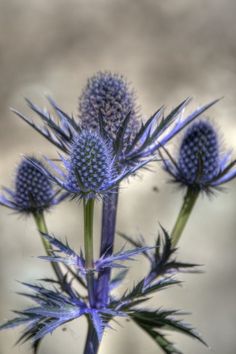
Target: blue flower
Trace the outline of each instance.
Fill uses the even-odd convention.
[[[95,133],[88,131],[83,131],[76,139],[73,144],[68,167],[68,171],[67,188],[71,191],[88,193],[93,192],[99,192],[106,188],[112,178],[112,157],[107,144]]]
[[[28,160],[48,178],[64,189],[75,197],[84,198],[94,198],[105,194],[112,191],[124,178],[131,174],[135,173],[135,171],[145,165],[149,160],[140,163],[133,167],[124,168],[118,172],[116,164],[116,157],[112,155],[109,141],[103,138],[96,132],[88,130],[82,130],[77,136],[71,145],[68,158],[60,157],[64,165],[64,170],[60,169],[55,163],[47,159],[54,173],[51,172],[31,159]]]
[[[197,190],[209,192],[214,188],[216,188],[234,178],[236,175],[235,161],[230,161],[230,153],[222,154],[220,152],[220,146],[217,133],[212,123],[206,120],[199,120],[199,121],[191,125],[187,130],[180,145],[178,159],[176,162],[173,158],[164,161],[165,169],[174,177],[174,181],[178,182],[183,186],[187,186]]]
[[[23,159],[20,163],[18,167],[16,172],[15,183],[15,189],[13,190],[4,187],[3,191],[9,196],[3,195],[5,194],[0,195],[0,204],[15,210],[19,212],[28,213],[32,213],[45,210],[58,203],[62,200],[62,196],[59,198],[58,193],[54,191],[51,182],[44,173],[43,173],[36,167],[26,159]],[[43,167],[42,163],[33,157],[28,157],[36,164],[41,167]]]
[[[92,129],[99,130],[99,126],[102,124],[104,131],[108,137],[114,141],[117,139],[117,135],[128,114],[130,117],[127,127],[124,139],[124,144],[129,144],[132,140],[137,132],[140,124],[135,105],[135,99],[134,92],[130,89],[128,84],[124,78],[120,75],[107,72],[100,72],[88,79],[88,81],[79,100],[79,116],[81,121],[82,127]]]
[[[129,89],[128,85],[122,77],[114,74],[106,73],[99,73],[90,79],[80,98],[80,106],[79,119],[77,120],[67,114],[50,98],[47,98],[56,114],[57,119],[45,109],[41,109],[30,101],[26,100],[29,106],[43,121],[43,126],[39,126],[20,112],[13,110],[16,114],[54,145],[66,153],[71,152],[71,146],[78,135],[84,128],[94,130],[104,138],[110,141],[113,155],[116,155],[117,166],[121,168],[134,165],[147,158],[156,154],[159,149],[167,143],[187,125],[219,100],[215,100],[197,109],[184,118],[184,110],[191,100],[188,98],[182,102],[168,114],[165,115],[163,107],[159,108],[144,124],[139,118],[135,106],[134,94]]]

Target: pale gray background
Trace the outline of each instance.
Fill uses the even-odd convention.
[[[13,171],[22,153],[48,154],[55,157],[55,149],[8,111],[13,106],[24,112],[28,112],[23,99],[26,95],[39,104],[44,105],[43,93],[50,93],[67,112],[77,114],[77,98],[86,82],[87,77],[99,70],[108,70],[123,73],[135,87],[143,115],[147,117],[158,107],[163,104],[171,108],[187,96],[194,96],[193,108],[210,100],[223,96],[223,100],[209,112],[209,116],[215,121],[224,137],[223,144],[226,148],[236,148],[236,102],[236,69],[235,65],[236,43],[236,5],[235,0],[152,0],[141,1],[89,0],[0,0],[0,184],[11,185],[13,178]],[[153,301],[154,306],[178,307],[193,313],[187,319],[200,330],[215,354],[236,354],[235,335],[236,318],[235,297],[235,213],[236,183],[228,184],[228,193],[220,194],[210,202],[206,197],[199,200],[181,242],[180,259],[205,264],[206,274],[184,276],[184,286],[164,292]],[[48,274],[50,266],[34,258],[43,251],[32,220],[21,218],[1,207],[0,214],[1,248],[0,254],[1,276],[1,321],[10,317],[10,309],[23,307],[28,302],[16,296],[15,291],[23,289],[15,280],[31,281]],[[142,231],[149,243],[155,237],[159,221],[170,230],[180,207],[182,194],[166,183],[164,173],[157,168],[153,173],[143,173],[141,178],[132,179],[129,185],[124,185],[120,201],[121,207],[118,217],[118,228],[134,235]],[[106,334],[100,350],[101,354],[159,353],[154,343],[132,324],[121,320],[121,327],[114,325],[115,330]],[[44,341],[40,354],[82,354],[85,331],[85,321],[78,321],[66,326],[67,331],[58,330]],[[81,243],[82,216],[80,207],[69,203],[60,206],[48,216],[50,230],[61,237],[67,236],[73,246],[78,248]],[[12,347],[20,331],[1,332],[0,354],[30,353],[28,345]],[[183,336],[172,335],[185,354],[209,353],[209,349]],[[135,263],[136,279],[141,275],[142,263]],[[161,189],[157,194],[151,189],[156,185]],[[132,284],[132,276],[127,280],[127,286]]]

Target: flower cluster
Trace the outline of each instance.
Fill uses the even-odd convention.
[[[151,296],[168,287],[180,283],[176,276],[181,271],[195,270],[196,265],[177,261],[175,257],[176,245],[200,191],[208,191],[236,177],[235,161],[230,162],[230,154],[221,155],[217,134],[212,124],[206,120],[193,121],[214,104],[217,100],[198,108],[185,117],[183,112],[191,99],[185,99],[166,116],[162,107],[145,122],[141,120],[136,106],[135,95],[121,75],[100,72],[89,79],[79,99],[79,112],[76,119],[65,113],[52,99],[48,98],[56,117],[27,100],[30,109],[40,117],[42,125],[38,125],[21,113],[13,111],[61,151],[58,160],[45,158],[47,165],[29,155],[22,160],[17,170],[14,191],[4,187],[4,193],[0,197],[1,204],[20,212],[33,215],[46,252],[40,259],[50,262],[57,279],[46,279],[47,284],[51,283],[51,287],[41,284],[25,284],[32,293],[22,293],[36,304],[17,313],[17,317],[3,324],[0,329],[11,328],[20,325],[25,325],[25,329],[18,342],[32,340],[34,354],[38,353],[40,343],[44,336],[71,320],[85,316],[88,321],[88,332],[84,354],[97,354],[104,332],[116,317],[128,317],[148,334],[166,354],[180,353],[165,335],[165,330],[176,330],[204,342],[191,326],[179,320],[176,310],[147,309],[145,305]],[[119,235],[127,242],[132,245],[132,249],[123,249],[113,252],[116,227],[116,217],[120,182],[135,174],[150,162],[156,161],[161,156],[165,168],[178,183],[187,187],[188,191],[174,229],[170,235],[163,227],[153,246],[147,245],[144,237],[134,239],[123,233]],[[68,196],[83,200],[84,226],[84,251],[77,252],[66,243],[51,235],[47,228],[44,213],[50,207],[60,202]],[[136,256],[145,258],[149,265],[144,276],[131,288],[122,293],[115,290],[122,284],[128,272],[125,261],[132,261]],[[93,246],[93,217],[95,201],[99,196],[103,204],[100,256],[95,260]],[[172,158],[165,146],[171,139],[189,124],[181,142],[177,162]]]
[[[164,114],[164,107],[159,108],[145,123],[138,119],[135,107],[133,94],[129,91],[127,83],[117,74],[100,73],[90,79],[80,99],[80,105],[81,111],[79,114],[80,120],[77,120],[67,114],[50,98],[48,99],[55,112],[57,117],[53,117],[46,109],[41,109],[30,101],[26,100],[31,110],[33,111],[40,117],[44,124],[43,126],[39,126],[20,112],[13,110],[16,114],[54,145],[69,155],[71,151],[71,146],[78,135],[81,131],[90,129],[94,130],[108,141],[111,140],[111,148],[115,156],[120,168],[125,168],[131,165],[132,166],[147,158],[152,156],[163,146],[168,142],[187,125],[218,101],[216,100],[198,108],[186,117],[184,117],[184,110],[191,100],[188,98],[182,102],[167,115]],[[92,95],[93,99],[87,99]],[[110,107],[106,109],[103,107]]]

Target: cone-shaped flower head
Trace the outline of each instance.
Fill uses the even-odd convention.
[[[164,161],[166,170],[174,176],[175,181],[180,183],[185,186],[189,186],[199,190],[208,191],[212,188],[226,182],[235,177],[236,173],[236,169],[234,167],[236,161],[230,162],[230,155],[229,153],[222,155],[220,152],[220,146],[217,132],[212,124],[206,120],[199,120],[191,125],[187,130],[182,140],[179,151],[178,161],[176,162],[172,159]]]
[[[219,155],[218,138],[216,133],[214,129],[210,123],[206,121],[199,121],[192,125],[187,131],[184,137],[180,147],[179,158],[179,162],[178,164],[183,178],[187,184],[204,184],[212,180],[218,172],[219,164]]]
[[[137,131],[139,124],[139,122],[136,111],[134,93],[130,88],[128,84],[122,76],[117,74],[113,74],[108,72],[99,72],[88,80],[87,84],[80,98],[79,103],[80,119],[84,128],[99,129],[101,124],[108,137],[115,141],[120,128],[129,114],[129,123],[127,127],[124,141],[126,144],[130,142]]]
[[[43,124],[40,126],[20,112],[13,110],[17,115],[58,148],[69,155],[71,152],[72,146],[78,135],[84,130],[88,130],[95,131],[110,142],[112,154],[116,156],[116,165],[119,170],[135,166],[142,163],[143,160],[155,157],[159,149],[164,146],[188,124],[218,101],[216,100],[196,109],[187,116],[184,115],[185,108],[190,103],[191,99],[187,98],[166,115],[163,107],[161,107],[144,123],[137,113],[135,96],[129,85],[121,75],[107,72],[99,72],[89,79],[79,99],[79,119],[75,119],[64,112],[52,98],[48,97],[48,99],[56,116],[46,109],[42,109],[27,99],[27,103],[32,111],[34,111],[40,118]]]
[[[51,168],[51,171],[33,160],[34,159],[29,159],[31,163],[52,181],[68,192],[74,197],[90,199],[109,193],[115,187],[126,177],[131,175],[150,161],[150,160],[143,161],[136,165],[119,170],[116,165],[117,161],[116,157],[113,152],[110,141],[103,137],[96,131],[84,129],[77,136],[71,146],[66,158],[60,155],[61,160],[64,165],[64,169],[59,168],[53,161],[46,159]]]
[[[28,157],[34,164],[24,158],[20,163],[17,169],[15,179],[15,186],[14,191],[4,187],[4,192],[8,194],[8,198],[4,195],[0,195],[0,204],[16,210],[20,212],[31,213],[38,211],[42,211],[59,202],[62,198],[56,198],[57,193],[53,189],[52,183],[48,177],[36,166],[43,167],[41,162],[33,157]]]
[[[90,131],[86,131],[81,133],[74,142],[69,163],[67,185],[72,191],[81,191],[85,193],[98,193],[109,184],[111,177],[111,171],[112,161],[109,149],[101,137],[94,132]]]
[[[27,211],[47,208],[50,204],[50,200],[52,199],[53,195],[52,183],[42,172],[37,169],[27,160],[23,160],[20,164],[18,168],[15,183],[15,200],[18,205],[21,205],[23,210]]]

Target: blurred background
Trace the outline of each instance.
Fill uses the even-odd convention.
[[[48,105],[43,95],[49,93],[66,112],[77,114],[78,97],[89,76],[100,70],[108,70],[124,74],[135,88],[142,116],[146,118],[164,103],[168,111],[189,95],[194,97],[192,109],[215,98],[224,97],[208,114],[219,128],[224,148],[236,148],[236,66],[235,62],[236,48],[236,2],[232,0],[164,0],[119,0],[0,0],[0,185],[12,186],[15,167],[22,154],[34,153],[37,157],[46,154],[54,158],[56,150],[8,110],[13,106],[20,111],[31,115],[23,99],[27,96],[40,106]],[[226,193],[221,193],[211,200],[205,197],[199,199],[180,243],[179,259],[204,264],[205,274],[182,276],[183,286],[162,292],[152,303],[157,307],[180,308],[192,313],[186,319],[200,331],[209,345],[209,349],[190,339],[174,334],[170,336],[184,353],[203,354],[211,352],[217,354],[236,354],[235,336],[236,318],[235,295],[236,249],[235,224],[236,181],[228,183]],[[44,252],[32,220],[23,218],[2,207],[0,213],[1,248],[0,253],[0,314],[1,322],[11,317],[10,311],[26,306],[28,300],[19,297],[15,292],[24,290],[17,280],[29,281],[51,275],[49,265],[35,258]],[[157,165],[153,173],[147,172],[125,184],[121,194],[117,228],[134,236],[141,232],[150,244],[157,233],[159,220],[169,231],[173,225],[182,201],[183,194],[166,182],[166,176]],[[101,346],[100,353],[126,354],[159,353],[155,344],[132,323],[120,320],[120,325],[114,324],[114,330],[107,332]],[[47,217],[50,230],[60,237],[67,237],[72,246],[78,249],[82,243],[82,220],[81,207],[73,203],[66,203],[53,210]],[[80,320],[59,329],[43,341],[40,354],[82,353],[86,327],[85,321]],[[0,332],[0,354],[30,353],[29,344],[13,347],[21,330]],[[141,261],[132,265],[136,269],[127,280],[127,286],[140,277],[143,267]],[[178,138],[171,145],[173,152],[178,144]],[[99,228],[99,210],[96,215],[96,221]],[[117,249],[121,244],[121,240],[117,240]]]

